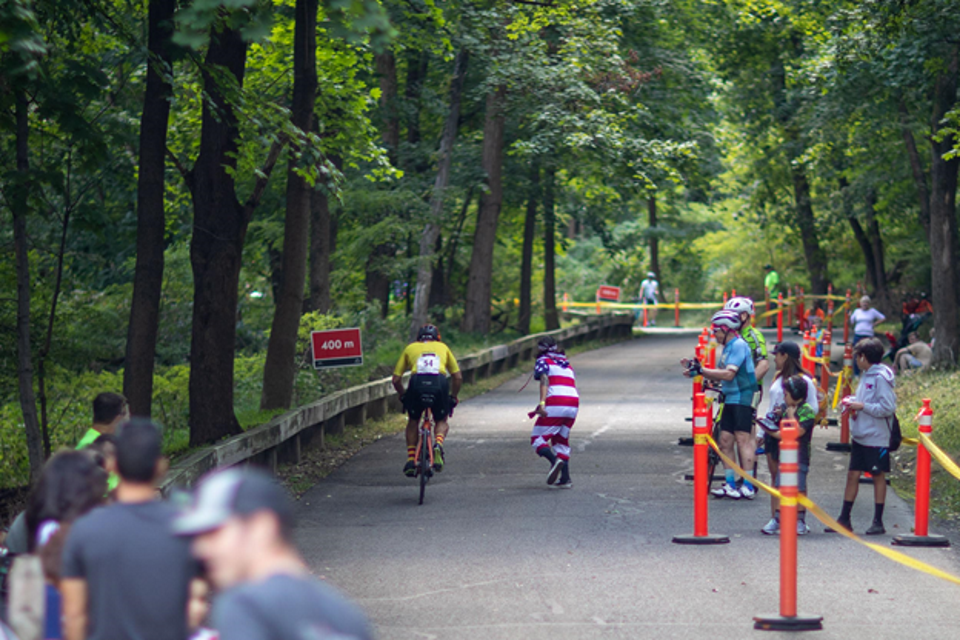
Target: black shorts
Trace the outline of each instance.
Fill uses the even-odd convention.
[[[888,447],[875,447],[862,445],[852,440],[850,456],[849,470],[873,473],[886,473],[890,472],[890,453]]]
[[[425,409],[430,408],[434,421],[438,422],[446,420],[449,414],[450,399],[449,394],[449,382],[446,376],[442,375],[414,374],[410,379],[408,387],[404,395],[404,407],[411,419],[419,421]]]
[[[755,413],[754,408],[748,405],[730,404],[725,404],[722,410],[720,426],[721,431],[731,432],[729,433],[742,432],[751,433],[753,430],[753,424]]]

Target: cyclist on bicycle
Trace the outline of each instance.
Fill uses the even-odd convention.
[[[419,433],[419,422],[425,409],[430,407],[435,423],[434,470],[442,471],[444,464],[443,442],[449,431],[448,416],[459,402],[457,398],[462,382],[462,375],[456,359],[450,350],[440,339],[439,329],[431,324],[425,324],[418,332],[417,341],[408,345],[404,350],[395,367],[392,382],[408,415],[406,431],[407,459],[403,472],[408,477],[416,477],[416,450]],[[405,393],[402,377],[407,370],[413,372]]]
[[[746,341],[738,334],[742,324],[740,314],[730,310],[721,310],[714,315],[711,322],[717,341],[724,346],[718,368],[703,368],[698,361],[683,361],[692,375],[700,374],[706,379],[719,381],[725,398],[721,416],[719,447],[727,457],[734,459],[734,443],[739,451],[741,464],[748,473],[753,473],[756,447],[753,436],[753,424],[754,416],[753,401],[757,386],[752,355]],[[756,491],[747,479],[738,490],[734,471],[728,467],[725,472],[725,484],[712,492],[715,497],[721,497],[754,499]]]

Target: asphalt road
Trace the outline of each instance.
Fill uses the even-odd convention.
[[[381,639],[626,638],[768,638],[786,634],[752,630],[753,616],[778,611],[779,539],[759,533],[769,517],[769,501],[710,501],[710,530],[731,536],[729,545],[694,547],[671,544],[673,534],[692,532],[692,484],[682,478],[692,470],[691,448],[676,445],[678,436],[689,435],[690,385],[679,373],[678,358],[692,350],[694,338],[663,333],[573,357],[582,398],[581,413],[571,438],[573,489],[561,492],[545,485],[547,464],[530,450],[528,412],[536,402],[536,385],[517,393],[526,376],[460,405],[446,446],[448,468],[429,483],[425,505],[417,506],[417,483],[400,474],[406,453],[400,436],[386,438],[367,448],[302,497],[297,540],[314,570],[354,598],[371,615]],[[855,543],[828,533],[811,517],[812,533],[799,541],[799,611],[824,616],[824,630],[809,634],[824,638],[957,638],[960,634],[960,587],[900,566]],[[834,514],[841,504],[846,455],[825,451],[825,443],[838,435],[835,429],[815,433],[810,497]],[[912,511],[890,491],[885,520],[889,534],[873,541],[889,544],[891,535],[911,530]],[[960,562],[954,550],[920,549],[908,553],[960,576]],[[872,517],[872,488],[864,484],[853,514],[854,529],[863,532]]]

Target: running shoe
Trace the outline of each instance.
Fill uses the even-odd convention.
[[[739,489],[742,498],[749,500],[753,500],[756,496],[756,491],[751,485],[743,484]]]
[[[570,489],[574,486],[571,480],[566,481],[568,482],[558,482],[557,484],[553,485],[556,489]]]
[[[403,470],[404,475],[408,477],[412,478],[416,477],[416,465],[414,461],[408,460]]]
[[[722,486],[711,491],[712,495],[716,498],[730,498],[738,501],[742,496],[741,492],[735,487],[729,484],[723,484]]]
[[[848,531],[852,531],[852,525],[849,519],[838,518],[837,521],[839,525],[843,528]],[[833,533],[838,532],[833,527],[828,527],[823,530],[827,533]]]
[[[766,535],[775,535],[779,534],[780,530],[780,525],[779,521],[775,518],[771,518],[767,524],[761,528],[761,532]]]
[[[885,528],[882,522],[874,520],[870,527],[865,531],[865,535],[881,535],[886,533]]]
[[[547,479],[547,485],[554,485],[559,477],[562,471],[563,465],[563,460],[557,458],[553,463],[548,474]]]
[[[797,520],[797,535],[800,536],[810,533],[810,529],[808,525],[802,520]]]
[[[438,445],[434,445],[433,454],[433,469],[438,472],[442,472],[444,465],[444,451],[442,445],[436,444]]]

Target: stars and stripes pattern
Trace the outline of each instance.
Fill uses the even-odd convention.
[[[557,457],[563,460],[570,460],[569,434],[578,414],[579,398],[573,369],[564,357],[551,354],[538,359],[535,368],[535,378],[539,380],[546,374],[549,383],[545,405],[546,416],[539,416],[532,430],[531,443],[535,451],[545,447],[552,446]]]

